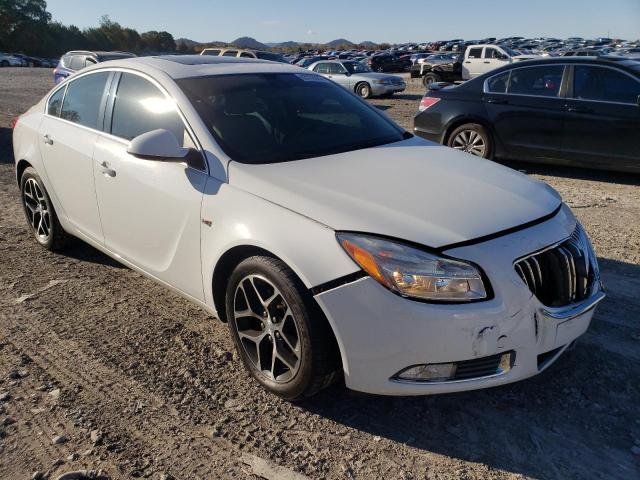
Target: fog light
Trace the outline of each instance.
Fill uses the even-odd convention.
[[[444,381],[452,379],[455,375],[456,369],[456,363],[443,363],[441,364],[432,364],[418,365],[405,369],[397,375],[397,378],[404,380],[419,381]]]

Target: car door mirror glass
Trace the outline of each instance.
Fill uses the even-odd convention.
[[[167,130],[163,129],[158,129],[140,135],[132,139],[128,145],[127,152],[132,155],[139,158],[154,160],[182,160],[186,158],[190,149],[181,147],[174,134]]]

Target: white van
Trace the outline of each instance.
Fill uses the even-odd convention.
[[[505,46],[501,46],[490,44],[481,44],[477,45],[471,45],[466,48],[462,65],[462,76],[465,81],[512,62],[532,59],[540,57],[533,55],[523,55]]]

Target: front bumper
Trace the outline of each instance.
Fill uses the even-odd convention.
[[[406,86],[404,83],[400,84],[386,85],[381,85],[373,83],[371,86],[373,95],[382,95],[401,92],[405,90]]]
[[[316,299],[332,325],[340,347],[347,387],[364,392],[389,395],[418,395],[462,391],[501,385],[530,377],[549,367],[567,346],[587,330],[596,306],[604,297],[599,282],[595,284],[590,297],[580,303],[554,309],[543,306],[531,293],[517,274],[513,265],[514,260],[569,236],[576,226],[576,221],[566,206],[555,217],[539,225],[476,245],[457,248],[446,252],[450,256],[469,260],[481,266],[492,283],[495,297],[486,301],[467,304],[438,304],[413,301],[394,294],[369,277],[364,278],[317,295]],[[394,375],[412,365],[457,362],[492,356],[513,351],[516,360],[510,369],[499,374],[477,378],[436,382],[422,382],[399,380]]]

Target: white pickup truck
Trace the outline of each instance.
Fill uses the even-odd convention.
[[[469,45],[465,52],[462,64],[462,76],[463,80],[468,80],[509,63],[537,58],[540,57],[533,55],[523,55],[507,47],[490,44]]]

